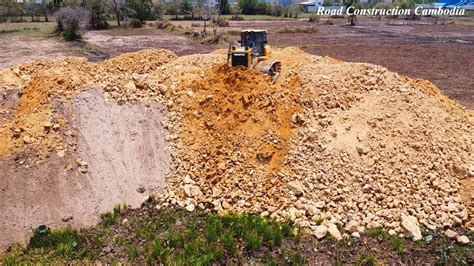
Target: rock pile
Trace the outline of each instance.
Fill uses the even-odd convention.
[[[162,205],[175,204],[192,211],[198,208],[220,212],[252,212],[278,219],[291,219],[320,238],[328,234],[337,239],[351,235],[356,237],[365,230],[382,226],[392,234],[404,234],[416,240],[421,238],[419,223],[430,229],[467,225],[473,219],[472,188],[474,169],[472,112],[463,109],[445,97],[430,82],[402,77],[379,66],[349,63],[307,54],[293,47],[274,51],[274,57],[282,61],[283,70],[276,84],[271,84],[265,75],[250,70],[225,67],[225,54],[221,50],[211,54],[177,57],[170,52],[161,50],[144,51],[123,55],[96,65],[81,59],[42,60],[0,71],[0,92],[16,89],[22,93],[18,106],[0,129],[0,156],[7,156],[28,146],[61,150],[62,140],[54,132],[57,127],[69,127],[52,107],[55,97],[68,98],[79,90],[92,86],[103,88],[109,99],[119,102],[158,101],[166,105],[169,110],[165,124],[168,130],[173,170],[167,178],[167,193],[161,195]]]

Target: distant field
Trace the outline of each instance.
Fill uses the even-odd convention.
[[[53,31],[55,26],[55,22],[21,22],[17,23],[0,23],[0,34],[5,33],[34,36],[44,36],[49,34]]]

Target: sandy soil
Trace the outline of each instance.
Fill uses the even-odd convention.
[[[83,55],[77,50],[71,49],[70,45],[54,38],[40,37],[35,37],[20,35],[20,36],[0,34],[0,59],[0,68],[6,68],[18,64],[35,60],[41,58],[52,58],[68,56],[78,56]]]
[[[40,224],[46,224],[52,227],[70,225],[80,227],[96,225],[99,214],[110,210],[117,204],[126,203],[138,208],[148,193],[160,191],[164,184],[164,179],[169,167],[169,154],[165,137],[167,133],[162,126],[163,108],[157,104],[132,104],[120,105],[107,103],[99,90],[88,90],[80,93],[73,101],[72,109],[75,116],[69,116],[70,121],[78,131],[75,135],[62,128],[66,152],[62,154],[51,151],[46,161],[38,164],[34,161],[35,151],[30,149],[13,155],[10,159],[0,160],[0,171],[3,175],[0,179],[0,226],[2,233],[0,240],[0,251],[9,243],[24,241],[29,233]],[[55,109],[67,116],[69,107],[57,101]],[[81,172],[81,167],[77,168],[78,160],[86,162],[85,171]]]

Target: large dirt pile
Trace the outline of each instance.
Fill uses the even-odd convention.
[[[166,118],[159,123],[170,133],[165,139],[169,142],[170,170],[167,176],[167,192],[159,195],[163,205],[176,204],[192,211],[199,208],[221,212],[254,212],[277,219],[291,218],[320,237],[328,230],[334,235],[337,223],[349,234],[380,226],[390,229],[395,233],[418,234],[411,231],[412,223],[421,222],[431,229],[469,224],[473,217],[472,188],[474,169],[472,112],[463,109],[445,97],[430,82],[402,77],[379,66],[349,63],[307,54],[293,47],[274,51],[274,57],[282,61],[283,69],[277,83],[271,84],[265,75],[250,70],[225,66],[225,55],[222,50],[209,54],[178,57],[168,51],[154,50],[126,54],[102,63],[94,64],[78,58],[39,61],[0,71],[0,87],[4,96],[0,134],[0,155],[5,161],[12,160],[25,149],[37,150],[36,162],[51,160],[51,151],[58,153],[68,149],[70,136],[80,135],[76,149],[80,152],[88,145],[93,168],[102,173],[101,179],[111,181],[107,164],[131,165],[136,171],[166,159],[156,155],[156,150],[138,146],[131,147],[137,151],[125,161],[116,159],[128,142],[138,139],[152,146],[162,141],[161,135],[131,132],[106,122],[108,115],[102,111],[82,118],[83,131],[54,106],[55,100],[60,99],[71,117],[84,112],[88,107],[68,109],[67,104],[73,99],[84,89],[92,87],[102,88],[111,103],[127,106],[138,101],[147,106],[155,102],[167,107]],[[107,140],[93,130],[100,130],[97,123],[111,129],[103,131],[114,141],[121,144],[114,148],[92,149]],[[137,126],[151,127],[150,115],[143,115]],[[135,178],[131,172],[121,171],[121,177]],[[76,166],[79,172],[85,168],[80,160]],[[123,110],[124,122],[132,113]],[[16,89],[20,97],[13,97]],[[130,132],[129,138],[122,137]]]

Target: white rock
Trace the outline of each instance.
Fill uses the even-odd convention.
[[[404,229],[408,232],[408,236],[409,236],[415,241],[421,240],[422,239],[422,235],[419,226],[418,220],[413,216],[408,216],[402,215],[401,218],[401,224]]]
[[[360,233],[358,232],[354,232],[350,235],[355,238],[360,238]]]
[[[460,236],[456,236],[458,237],[456,239],[458,243],[464,244],[468,244],[470,241],[468,237],[464,235]]]
[[[341,240],[342,238],[342,236],[337,227],[335,224],[330,224],[328,227],[328,231],[331,236],[332,236],[337,240]]]
[[[324,225],[321,225],[313,227],[314,229],[314,230],[313,234],[319,239],[321,239],[325,237],[328,231],[328,227],[327,227]]]
[[[391,228],[388,232],[389,235],[392,236],[396,234],[396,231],[392,229]]]
[[[345,230],[351,233],[356,232],[359,225],[356,221],[352,220],[353,221],[348,222],[345,227]]]
[[[290,182],[287,184],[288,188],[289,189],[297,196],[303,195],[304,194],[304,190],[303,186],[300,181],[296,180],[291,182]]]
[[[195,209],[195,205],[194,204],[190,204],[186,206],[186,210],[190,212],[194,211]]]
[[[445,234],[446,237],[451,238],[455,238],[459,235],[456,232],[450,229],[447,229],[444,234]]]

